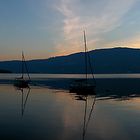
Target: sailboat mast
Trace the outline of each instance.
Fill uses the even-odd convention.
[[[85,51],[85,68],[86,78],[87,80],[87,49],[86,38],[85,29],[84,32],[84,39]]]
[[[24,66],[25,66],[25,70],[26,70],[29,80],[31,80],[30,76],[29,76],[29,71],[28,71],[27,64],[26,64],[25,58],[23,52],[22,52],[22,59],[23,59],[23,62],[22,63],[23,63],[23,70],[24,70]],[[24,71],[23,72],[24,72]]]
[[[22,50],[22,77],[23,79],[24,71],[24,65],[23,63],[24,59],[24,55]]]

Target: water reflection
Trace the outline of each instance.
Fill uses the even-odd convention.
[[[139,82],[140,84],[140,79],[136,78],[104,78],[100,79],[102,78],[98,79],[96,79],[96,95],[99,97],[116,97],[120,98],[126,96],[126,97],[130,97],[135,96],[135,97],[140,96],[140,89]],[[74,79],[68,79],[64,78],[60,79],[55,78],[53,79],[49,79],[42,81],[36,81],[38,85],[41,85],[46,86],[52,89],[57,89],[67,90],[71,89],[69,88],[72,82],[76,80],[76,78]]]
[[[135,95],[135,97],[140,96],[140,85],[139,87],[140,79],[140,74],[115,74],[117,75],[111,74],[98,74],[100,75],[95,75],[96,81],[96,95],[104,97],[107,96],[114,96],[114,95],[119,97],[126,96],[130,96]],[[84,78],[85,75],[76,75],[68,74],[64,75],[58,74],[49,75],[45,74],[31,74],[32,83],[32,86],[35,86],[48,87],[52,89],[56,89],[69,90],[69,87],[72,82],[78,79],[80,79]],[[20,75],[10,74],[0,74],[0,84],[13,84],[13,81],[15,77],[19,76]],[[90,76],[89,76],[90,78],[92,77]]]
[[[29,95],[30,91],[30,88],[16,88],[16,90],[20,92],[21,96],[21,114],[23,117],[25,110],[26,106]]]
[[[75,98],[75,99],[80,101],[84,101],[85,105],[84,104],[84,108],[83,123],[83,127],[82,136],[82,140],[85,140],[86,133],[88,128],[89,122],[90,124],[91,117],[93,113],[94,108],[96,100],[96,95],[95,90],[94,88],[94,92],[88,94],[88,92],[82,92],[82,94],[78,93],[80,92],[76,93]],[[91,97],[92,98],[92,102],[91,102],[87,102],[90,100],[91,101]],[[90,103],[92,104],[90,105],[89,103]],[[89,113],[88,111],[89,109]]]
[[[15,92],[15,89],[10,85],[0,85],[0,134],[0,138],[3,139],[27,140],[31,139],[38,140],[47,140],[45,139],[54,140],[60,139],[63,140],[98,140],[125,140],[123,139],[132,140],[139,140],[140,136],[139,130],[140,128],[140,98],[134,98],[130,100],[119,101],[113,100],[98,100],[97,96],[92,96],[75,95],[71,95],[65,92],[56,92],[50,89],[33,87],[28,94],[28,89],[19,90]],[[80,101],[72,98],[76,96],[79,97]],[[30,95],[32,95],[32,100],[30,100]],[[20,117],[23,113],[24,117]]]
[[[84,117],[83,130],[82,136],[82,140],[85,140],[86,133],[88,128],[89,122],[90,122],[93,111],[95,105],[96,97],[97,96],[94,96],[91,107],[89,114],[88,114],[87,110],[88,102],[88,96],[85,96],[85,106]]]

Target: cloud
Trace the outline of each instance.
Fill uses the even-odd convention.
[[[90,45],[99,44],[95,41],[99,42],[99,40],[103,40],[101,38],[102,34],[108,33],[109,32],[115,29],[120,26],[123,22],[123,19],[125,16],[134,5],[137,0],[107,0],[109,1],[104,0],[94,1],[88,0],[85,2],[84,0],[84,4],[81,0],[60,0],[60,4],[56,6],[57,10],[64,16],[63,23],[63,30],[64,38],[67,43],[65,42],[59,43],[56,48],[57,51],[62,50],[59,48],[65,48],[65,53],[68,52],[72,53],[79,49],[78,44],[78,42],[82,36],[82,30],[86,29],[89,37],[90,38],[89,42],[93,42],[90,40],[94,40],[93,43],[94,44],[90,43]],[[74,43],[70,43],[73,41],[74,39]]]
[[[90,6],[90,4],[93,5],[95,4],[89,0],[89,5],[84,6],[80,6],[82,5],[82,2],[77,0],[60,0],[61,4],[57,8],[59,12],[65,16],[64,21],[64,31],[65,35],[69,35],[75,31],[75,32],[80,29],[86,29],[90,31],[91,28],[94,35],[98,33],[107,32],[114,29],[115,28],[121,24],[121,21],[123,17],[131,8],[136,1],[137,0],[116,0],[118,1],[110,0],[106,1],[105,5],[99,4],[98,5],[98,9],[91,9],[95,7]],[[101,0],[104,1],[106,0]]]
[[[64,16],[63,23],[64,24],[63,29],[65,39],[68,40],[74,38],[78,35],[78,31],[80,36],[81,28],[80,30],[81,26],[79,23],[80,21],[80,17],[77,16],[79,15],[75,15],[75,11],[74,13],[72,6],[74,5],[75,1],[76,0],[60,0],[60,5],[55,7],[57,8],[57,10]]]

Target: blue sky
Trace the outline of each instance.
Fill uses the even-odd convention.
[[[0,60],[20,59],[21,51],[23,50],[27,59],[39,59],[62,55],[65,55],[81,51],[83,51],[83,30],[86,30],[87,38],[87,42],[89,50],[96,49],[117,47],[121,46],[135,48],[140,48],[140,0],[0,0]]]

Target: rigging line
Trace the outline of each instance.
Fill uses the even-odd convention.
[[[89,52],[87,53],[88,57],[89,61],[88,60],[90,68],[92,75],[93,80],[94,78],[95,85],[96,87],[96,81],[94,75],[92,66],[91,62],[91,58],[89,54]]]
[[[24,57],[23,52],[22,50],[22,78],[23,80],[24,71],[23,62],[23,57],[24,59],[23,55]]]
[[[93,71],[92,67],[91,60],[88,50],[86,40],[85,29],[84,32],[84,36],[85,50],[85,58],[86,72],[86,80],[87,78],[87,74],[88,70],[87,66],[88,68],[87,61],[88,61],[92,75],[93,79],[94,79],[95,85],[96,87],[96,82]]]
[[[87,69],[88,71],[87,66],[87,50],[86,39],[85,30],[83,31],[84,33],[84,40],[85,52],[85,66],[86,78],[86,82],[87,80]]]
[[[31,81],[31,80],[28,69],[25,59],[24,54],[23,56],[24,64],[26,69],[29,80]]]

